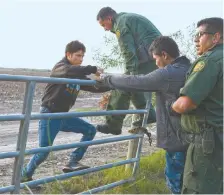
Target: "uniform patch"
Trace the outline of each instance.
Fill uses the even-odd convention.
[[[120,38],[120,31],[118,30],[114,33],[116,33],[117,38]]]
[[[193,70],[193,72],[197,72],[201,71],[204,67],[205,65],[204,61],[199,61],[201,62],[198,62],[195,66]]]

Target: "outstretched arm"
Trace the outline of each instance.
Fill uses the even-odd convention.
[[[120,75],[122,76],[111,75],[105,76],[100,82],[99,80],[98,86],[100,86],[100,84],[107,86],[108,86],[113,89],[115,88],[118,89],[126,91],[136,92],[141,91],[160,91],[167,90],[168,88],[168,83],[166,79],[166,74],[164,69],[158,69],[146,75]]]
[[[57,66],[54,67],[52,71],[50,76],[53,77],[71,78],[77,78],[85,76],[90,74],[93,73],[95,74],[97,72],[97,68],[98,67],[89,65],[87,66],[79,66],[69,65],[62,63]]]

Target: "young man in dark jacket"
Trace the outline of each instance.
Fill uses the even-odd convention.
[[[157,129],[157,146],[166,150],[166,165],[165,172],[167,184],[173,194],[181,193],[182,177],[184,169],[186,151],[187,147],[179,140],[177,135],[179,130],[181,129],[180,122],[180,115],[170,115],[167,108],[173,100],[176,100],[178,96],[180,88],[184,85],[185,75],[190,66],[190,62],[185,56],[179,57],[179,50],[177,45],[174,40],[166,36],[162,36],[155,39],[151,45],[149,50],[156,62],[158,69],[146,75],[104,76],[99,84],[102,83],[112,88],[133,92],[144,91],[156,92],[156,107]]]
[[[79,118],[75,117],[74,118],[54,119],[41,119],[39,122],[39,147],[46,147],[52,145],[55,138],[59,131],[79,133],[83,134],[81,141],[92,141],[96,133],[95,127],[87,122]],[[93,86],[82,86],[75,84],[48,84],[45,89],[40,110],[41,113],[68,112],[75,103],[78,94],[80,90],[84,90],[94,92],[101,92]],[[51,77],[69,78],[78,79],[83,79],[87,80],[86,75],[95,74],[99,74],[96,66],[81,66],[86,49],[84,45],[78,41],[73,41],[67,44],[65,52],[65,57],[54,66],[51,72]],[[35,170],[48,156],[49,152],[41,152],[33,156],[27,166],[23,169],[22,174],[22,181],[27,181],[32,180],[32,176]],[[88,168],[88,166],[83,165],[79,162],[82,158],[88,147],[80,147],[71,153],[69,162],[66,167],[64,167],[63,171],[66,172]]]

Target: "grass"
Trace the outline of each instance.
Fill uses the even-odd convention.
[[[107,194],[163,194],[170,193],[166,186],[164,176],[164,163],[165,165],[164,157],[164,153],[161,149],[160,151],[156,152],[149,156],[142,157],[140,163],[140,170],[135,181],[133,183],[129,183],[106,191],[100,193]],[[48,184],[45,187],[41,193],[48,194],[74,194],[104,185],[117,181],[125,179],[131,176],[131,171],[125,172],[125,166],[119,166],[121,167],[116,167],[99,172],[77,177],[72,178],[64,181],[60,181]]]
[[[87,112],[95,111],[99,111],[100,109],[96,107],[85,107],[87,108],[83,107],[85,108],[76,108],[71,110],[71,111],[82,112],[86,112],[89,111]]]

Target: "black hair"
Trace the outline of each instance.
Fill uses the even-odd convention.
[[[223,19],[221,18],[216,17],[212,17],[210,18],[206,18],[201,20],[197,23],[197,27],[202,26],[200,25],[204,25],[206,26],[206,30],[210,32],[217,33],[218,31],[221,35],[222,37],[223,33]]]
[[[66,45],[65,52],[65,53],[69,52],[70,53],[74,53],[80,50],[82,50],[85,54],[86,50],[86,49],[83,43],[82,43],[77,40],[73,41],[72,41]]]
[[[159,36],[153,41],[151,45],[150,44],[149,52],[152,56],[152,54],[158,55],[162,55],[162,52],[166,52],[170,57],[175,58],[179,57],[180,54],[179,49],[177,44],[171,37],[167,36]]]
[[[97,16],[97,20],[101,20],[99,19],[103,20],[109,16],[113,16],[112,17],[116,15],[117,14],[115,10],[114,10],[110,7],[104,7],[98,12]]]

